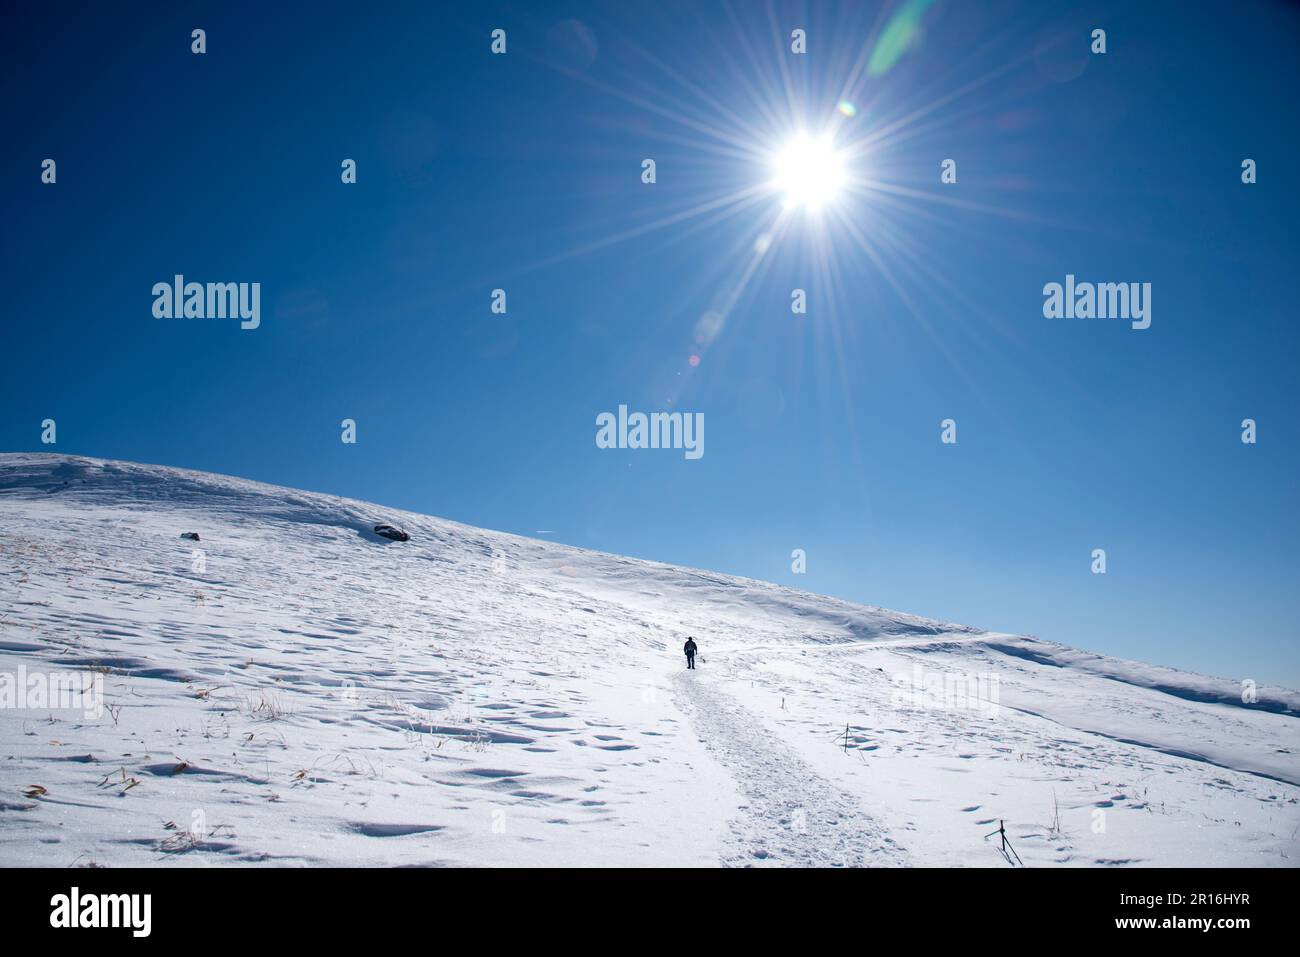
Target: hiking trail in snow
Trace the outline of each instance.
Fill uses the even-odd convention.
[[[753,715],[697,670],[677,674],[673,688],[700,739],[738,784],[744,798],[738,817],[730,822],[731,837],[721,859],[727,865],[837,866],[899,865],[907,858],[880,824],[869,817],[857,799],[820,776],[788,746],[766,730]]]

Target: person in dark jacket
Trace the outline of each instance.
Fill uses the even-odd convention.
[[[684,646],[684,650],[687,660],[687,665],[688,669],[695,669],[694,661],[696,653],[698,649],[693,637],[688,637]]]

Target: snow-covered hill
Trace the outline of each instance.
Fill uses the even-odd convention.
[[[736,577],[573,549],[359,502],[171,468],[44,454],[0,454],[0,672],[11,700],[0,712],[0,865],[423,864],[480,865],[1007,865],[990,833],[1001,821],[1024,864],[1293,865],[1300,856],[1300,694],[1266,687],[1244,705],[1241,683],[1099,657],[1037,639],[979,631]],[[52,708],[34,696],[58,673],[100,677],[104,712]],[[690,633],[703,649],[699,669],[687,673],[679,648]],[[381,521],[403,527],[412,540],[392,543],[371,531]]]

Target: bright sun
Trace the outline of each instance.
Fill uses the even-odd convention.
[[[784,194],[786,208],[804,207],[811,211],[819,209],[837,195],[844,181],[843,157],[835,151],[830,136],[815,138],[801,133],[789,142],[776,156],[774,186]]]

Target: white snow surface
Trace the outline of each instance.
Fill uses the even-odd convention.
[[[11,698],[0,711],[0,865],[971,866],[1010,866],[995,835],[1000,822],[1024,866],[1293,866],[1300,856],[1300,694],[1264,685],[1244,704],[1242,682],[1098,656],[1034,638],[981,631],[733,576],[586,551],[356,501],[193,471],[61,455],[0,453],[0,676]],[[52,706],[15,682],[88,671],[102,679],[103,714]],[[945,678],[982,696],[913,693]],[[687,672],[680,646],[692,634],[701,647],[699,668]],[[404,544],[372,534],[374,524],[393,523],[412,535]]]

